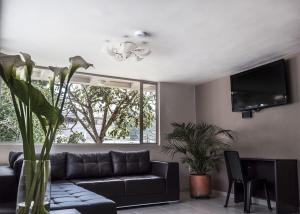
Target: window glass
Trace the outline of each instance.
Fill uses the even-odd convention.
[[[140,82],[124,81],[106,78],[104,79],[98,79],[99,84],[84,84],[72,83],[70,87],[66,103],[65,118],[65,129],[63,130],[59,139],[64,139],[63,144],[67,140],[71,143],[81,143],[81,142],[102,144],[100,143],[139,143],[140,141],[139,125],[140,105]]]
[[[80,74],[75,74],[69,89],[63,114],[65,118],[65,123],[61,126],[56,139],[56,143],[63,144],[82,144],[87,143],[122,144],[157,143],[157,111],[156,107],[157,103],[156,84],[144,83],[141,81],[136,81],[98,76],[91,76]],[[21,142],[21,137],[19,132],[18,125],[11,99],[9,91],[4,83],[1,80],[0,89],[0,142],[9,143]],[[34,81],[34,86],[40,89],[49,101],[51,96],[48,87],[48,76],[40,73]],[[36,143],[43,142],[43,133],[36,118],[34,123]],[[142,103],[142,109],[140,108]]]
[[[143,120],[143,143],[156,143],[157,133],[157,109],[156,111],[157,103],[156,84],[143,84],[143,116],[142,114]]]

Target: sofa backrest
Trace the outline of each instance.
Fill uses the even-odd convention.
[[[63,152],[63,153],[50,154],[51,168],[51,179],[54,180],[65,180],[66,178],[66,167],[67,157],[67,153]]]
[[[151,165],[150,160],[150,155],[149,151],[138,151],[130,152],[112,151],[111,154],[114,172],[114,175],[119,176],[131,175],[135,175],[146,174],[150,172]]]
[[[20,152],[17,152],[11,151],[9,154],[9,158],[8,163],[9,161],[9,167],[12,168],[13,168],[14,164],[14,163],[18,158],[18,157],[24,153]]]
[[[57,153],[53,154],[50,154],[51,168],[51,180],[65,180],[66,178],[66,166],[65,168],[66,162],[66,153]],[[22,153],[18,153],[18,155],[16,159],[14,159],[14,162],[13,162],[10,157],[10,167],[12,164],[12,167],[14,170],[15,175],[19,178],[22,168],[24,157]],[[11,152],[9,156],[12,157],[16,156],[16,154],[12,154],[15,152]],[[37,157],[38,159],[38,154]]]
[[[97,178],[119,176],[134,175],[138,175],[150,173],[151,169],[150,155],[149,151],[135,151],[131,152],[115,151],[104,153],[90,153],[82,154],[66,153],[62,153],[50,154],[51,168],[51,179],[54,180],[78,179],[87,178]],[[9,162],[10,166],[14,169],[16,176],[19,177],[21,172],[24,157],[21,152],[11,152],[9,155]]]
[[[67,156],[67,179],[86,178],[95,178],[108,177],[113,175],[113,170],[112,166],[110,153],[102,153],[82,154],[78,154],[68,153]]]

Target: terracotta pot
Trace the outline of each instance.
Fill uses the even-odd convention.
[[[207,198],[210,196],[211,192],[211,177],[208,175],[201,175],[191,174],[190,177],[190,194],[192,198]]]

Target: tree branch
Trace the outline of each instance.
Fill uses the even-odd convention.
[[[93,139],[95,143],[97,143],[97,139],[96,136],[94,136],[92,132],[89,130],[88,125],[86,125],[82,119],[81,120],[77,112],[75,111],[73,111],[74,114],[77,120],[81,124],[91,137]]]

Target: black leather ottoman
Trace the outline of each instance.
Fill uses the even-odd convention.
[[[75,184],[68,182],[53,182],[51,186],[51,210],[73,209],[72,208],[76,209],[83,214],[99,214],[99,211],[104,214],[117,214],[115,202],[97,194],[75,185]]]

